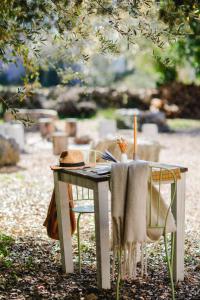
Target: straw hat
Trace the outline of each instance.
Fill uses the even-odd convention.
[[[85,164],[84,160],[84,156],[82,152],[79,150],[69,150],[62,152],[59,159],[59,165],[50,166],[51,169],[54,170],[64,169],[73,170],[83,169],[91,167],[93,167],[97,164],[95,163],[89,163]]]
[[[59,166],[62,167],[71,169],[72,168],[83,167],[85,166],[83,153],[79,150],[68,150],[63,152],[62,152],[59,159]]]

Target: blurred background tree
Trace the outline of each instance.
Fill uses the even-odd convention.
[[[198,0],[166,0],[124,1],[98,0],[84,1],[78,0],[74,1],[60,0],[55,1],[47,0],[22,0],[2,0],[0,4],[0,50],[1,68],[4,72],[11,63],[12,67],[22,65],[19,84],[23,81],[24,87],[18,95],[21,101],[32,93],[32,88],[40,83],[45,86],[54,85],[61,83],[66,84],[103,85],[120,84],[123,79],[127,85],[129,81],[139,83],[138,75],[149,76],[143,86],[153,86],[155,81],[159,85],[177,80],[180,67],[185,65],[194,68],[195,80],[199,75],[199,24],[200,20],[199,15],[200,8]],[[0,79],[2,83],[7,83],[3,72]],[[1,100],[7,110],[8,105],[2,98]]]
[[[170,66],[163,64],[162,60],[158,59],[155,65],[155,69],[161,74],[158,84],[162,84],[171,82],[175,80],[179,80],[184,81],[188,83],[194,82],[199,83],[200,71],[200,1],[190,0],[168,0],[162,2],[159,14],[161,19],[167,24],[172,31],[175,25],[179,26],[180,31],[184,30],[185,34],[184,36],[179,38],[176,42],[171,44],[167,50],[165,54],[170,60]],[[181,76],[181,70],[185,69],[184,76]]]

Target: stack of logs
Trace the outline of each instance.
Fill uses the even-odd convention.
[[[168,117],[175,117],[188,118],[199,119],[200,117],[200,86],[199,86],[192,84],[186,85],[182,83],[177,82],[173,82],[168,85],[165,85],[159,88],[159,98],[162,99],[160,105],[160,109],[165,112]]]

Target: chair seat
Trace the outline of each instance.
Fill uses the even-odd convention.
[[[73,208],[72,209],[73,212],[78,213],[94,213],[94,205],[87,205],[83,206],[77,206]]]

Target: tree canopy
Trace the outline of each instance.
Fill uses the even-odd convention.
[[[199,1],[194,0],[190,1],[171,1],[173,0],[161,1],[147,0],[143,1],[133,0],[135,1],[126,0],[120,1],[102,0],[104,1],[94,0],[90,1],[78,0],[73,1],[61,0],[54,1],[48,0],[2,0],[0,4],[0,57],[5,63],[9,62],[17,56],[21,57],[26,65],[31,69],[31,60],[39,55],[41,44],[45,43],[48,35],[51,35],[52,40],[63,39],[65,49],[75,48],[76,44],[79,48],[79,52],[85,60],[88,58],[90,53],[89,48],[94,51],[99,51],[104,52],[109,51],[115,53],[120,51],[118,42],[122,39],[127,41],[127,48],[132,44],[137,44],[142,36],[150,40],[158,46],[161,47],[182,37],[189,36],[199,33],[199,5]]]
[[[25,87],[25,93],[30,92],[30,83],[36,83],[39,75],[38,68],[41,50],[47,40],[56,45],[58,41],[61,46],[57,52],[62,58],[66,57],[69,62],[78,61],[83,64],[89,60],[94,53],[110,53],[114,55],[135,47],[143,47],[145,39],[152,43],[155,57],[158,49],[162,49],[162,53],[177,41],[179,49],[183,54],[183,56],[188,57],[193,65],[199,64],[199,51],[198,47],[200,30],[199,26],[200,18],[199,16],[200,8],[198,0],[168,0],[164,1],[148,0],[141,1],[137,0],[101,0],[76,0],[72,1],[68,0],[59,0],[55,1],[49,0],[2,0],[0,3],[0,59],[4,65],[16,61],[17,56],[21,59],[26,69],[26,75],[24,79]],[[65,82],[74,76],[74,72],[68,65],[67,70],[63,76]],[[159,59],[165,67],[170,61],[167,56],[159,54]],[[43,57],[43,64],[46,59]],[[23,100],[24,94],[21,95]]]

